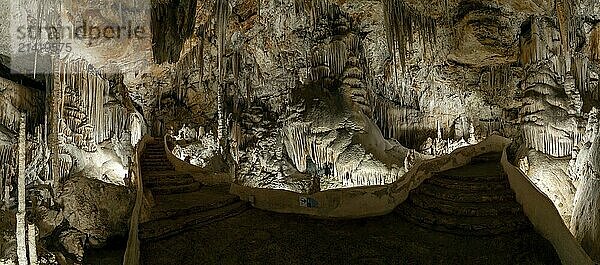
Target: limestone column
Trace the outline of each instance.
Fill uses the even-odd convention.
[[[50,132],[49,145],[51,153],[51,174],[54,191],[56,192],[56,186],[60,183],[59,174],[59,141],[58,137],[60,126],[60,120],[59,113],[60,109],[61,88],[62,84],[61,80],[62,78],[61,74],[67,74],[61,72],[65,69],[61,69],[62,63],[57,59],[53,61],[53,70],[52,81],[50,85],[51,94],[50,97],[51,104],[50,119]]]
[[[25,114],[21,114],[18,145],[18,188],[17,190],[18,194],[18,205],[16,217],[17,224],[16,225],[17,253],[18,261],[18,265],[28,265],[27,256],[26,233],[25,221],[26,223],[25,216],[26,212],[25,205],[25,138]]]
[[[36,240],[37,232],[35,224],[28,224],[27,229],[28,250],[29,256],[29,265],[37,265],[38,263],[37,253],[36,248]]]

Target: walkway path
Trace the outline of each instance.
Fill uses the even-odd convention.
[[[354,220],[323,220],[290,214],[280,214],[254,209],[240,210],[231,215],[197,225],[188,226],[184,231],[177,231],[142,243],[142,265],[182,264],[404,264],[561,264],[551,244],[535,232],[521,213],[519,205],[514,203],[514,195],[508,190],[502,173],[497,171],[496,162],[484,162],[444,173],[433,178],[411,194],[410,199],[399,207],[397,211],[384,216]],[[181,196],[172,201],[158,198],[159,204],[175,204],[187,209],[192,198],[200,198],[205,190],[207,198],[227,198],[227,187],[207,189],[203,187],[194,195]],[[417,214],[411,215],[411,211],[426,211],[433,213],[424,219]],[[451,223],[446,220],[446,215],[454,216]],[[495,174],[479,174],[491,170]],[[503,218],[509,218],[511,222],[505,222]]]

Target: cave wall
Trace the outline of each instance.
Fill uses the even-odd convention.
[[[277,1],[212,1],[198,8],[195,32],[183,45],[180,60],[173,65],[166,86],[161,86],[157,111],[163,133],[172,127],[175,132],[185,124],[202,127],[229,138],[235,162],[242,182],[245,174],[257,174],[246,179],[261,179],[259,186],[303,179],[290,177],[293,171],[305,168],[294,161],[282,130],[294,115],[305,115],[304,106],[294,106],[294,94],[311,86],[314,91],[325,90],[350,97],[360,111],[376,124],[384,138],[424,153],[441,140],[467,138],[471,126],[476,142],[495,132],[522,140],[528,147],[557,158],[569,157],[580,141],[585,127],[586,113],[582,97],[597,90],[594,68],[595,63],[589,61],[594,38],[586,39],[596,22],[585,19],[596,10],[570,2],[558,7],[551,1],[530,2],[504,1],[493,3],[474,1],[440,1],[427,6],[415,1]],[[561,12],[570,12],[569,21],[563,22]],[[300,190],[306,191],[313,181],[309,178]],[[305,117],[302,122],[315,123],[313,118]],[[238,161],[255,161],[246,165]]]
[[[57,61],[56,73],[45,76],[47,87],[34,88],[18,84],[11,80],[0,79],[1,93],[2,119],[0,123],[2,138],[0,149],[0,170],[1,184],[0,207],[8,210],[2,214],[10,214],[16,197],[16,145],[17,133],[14,128],[20,125],[17,118],[22,112],[27,114],[27,133],[25,170],[27,187],[28,221],[40,229],[39,240],[46,249],[39,254],[45,258],[59,259],[68,262],[81,262],[85,248],[103,246],[114,237],[125,236],[133,198],[130,189],[129,169],[134,146],[146,132],[146,121],[129,97],[121,75],[104,75],[83,60],[70,61]],[[8,237],[8,247],[14,238]],[[6,253],[14,253],[9,248]],[[47,95],[46,90],[53,92]]]
[[[600,149],[599,143],[598,110],[594,108],[591,112],[587,129],[585,144],[582,147],[577,157],[575,169],[579,184],[574,199],[574,207],[570,224],[571,231],[580,242],[588,254],[595,260],[600,259],[600,253],[598,250],[600,230],[598,211],[600,209],[598,189],[599,189]]]

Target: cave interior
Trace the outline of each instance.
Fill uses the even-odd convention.
[[[113,0],[0,0],[0,161],[0,265],[59,264],[122,264],[126,265],[195,264],[594,264],[600,263],[600,0]]]

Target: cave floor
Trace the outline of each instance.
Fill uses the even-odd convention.
[[[493,236],[466,236],[433,231],[406,221],[399,213],[392,213],[384,216],[354,220],[325,220],[290,214],[281,214],[250,208],[237,215],[207,224],[198,225],[176,234],[164,238],[142,241],[141,250],[142,264],[148,265],[171,264],[561,264],[551,244],[531,229]]]

